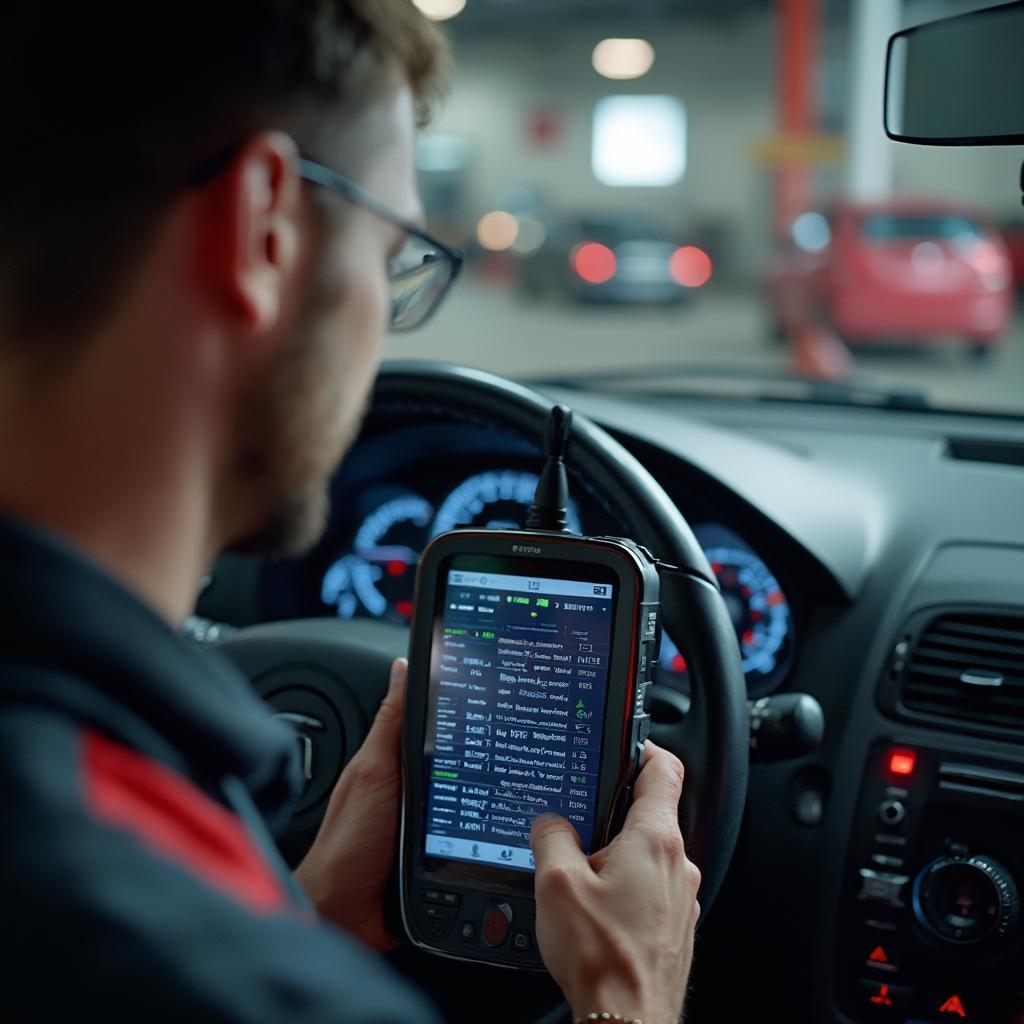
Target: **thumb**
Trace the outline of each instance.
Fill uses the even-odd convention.
[[[540,874],[553,867],[571,868],[586,863],[586,858],[582,851],[580,838],[572,824],[564,818],[552,813],[545,813],[537,816],[533,823],[531,831],[531,847],[536,864],[536,871]]]
[[[373,752],[382,751],[390,753],[399,751],[402,727],[404,716],[408,662],[406,658],[397,658],[392,664],[388,691],[377,712],[364,744],[367,750]]]

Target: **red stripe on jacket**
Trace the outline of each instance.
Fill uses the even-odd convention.
[[[84,789],[88,808],[101,822],[131,832],[145,847],[196,876],[221,893],[232,898],[256,913],[280,911],[290,903],[283,885],[261,853],[239,818],[175,772],[135,751],[90,730],[84,734]]]

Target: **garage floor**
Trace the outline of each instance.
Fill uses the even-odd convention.
[[[791,358],[787,347],[771,340],[765,308],[752,294],[704,292],[682,307],[583,306],[553,299],[536,302],[504,288],[470,279],[460,281],[437,317],[420,332],[388,338],[384,358],[427,358],[463,363],[514,377],[523,377],[680,363],[708,363],[783,370]],[[923,349],[875,350],[855,355],[856,368],[865,378],[887,388],[906,388],[922,392],[936,405],[1024,413],[1024,307],[1006,344],[984,362],[972,361],[959,347],[934,345]]]

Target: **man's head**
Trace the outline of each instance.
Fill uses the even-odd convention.
[[[385,218],[299,178],[300,153],[348,176],[408,221],[421,219],[415,181],[414,131],[432,99],[446,58],[441,37],[408,0],[185,0],[164,6],[119,3],[50,5],[12,0],[0,10],[0,128],[9,152],[0,169],[0,363],[22,368],[36,380],[78,381],[81,395],[100,388],[99,364],[122,384],[118,395],[104,400],[125,431],[149,432],[144,411],[182,421],[166,425],[205,449],[218,478],[210,494],[209,528],[219,545],[292,551],[313,541],[323,525],[327,479],[357,427],[377,364],[380,341],[389,320],[387,262],[403,242],[403,232]]]

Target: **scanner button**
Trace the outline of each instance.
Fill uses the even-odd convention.
[[[513,949],[520,952],[526,952],[532,949],[532,940],[529,933],[525,931],[516,931],[513,936],[511,942]]]
[[[651,719],[649,714],[644,713],[634,717],[638,727],[637,738],[637,742],[642,745],[648,738],[650,733]]]
[[[643,639],[655,639],[657,631],[658,610],[656,605],[655,608],[647,611],[646,616],[643,621]]]
[[[475,942],[477,937],[477,925],[471,921],[463,921],[460,927],[460,936],[463,941],[469,943]]]
[[[455,917],[453,910],[435,906],[426,906],[424,910],[424,916],[426,920],[427,930],[433,938],[445,938],[450,932],[454,923]]]
[[[461,899],[459,893],[448,892],[432,889],[422,890],[421,897],[422,902],[457,908]]]
[[[508,936],[513,916],[513,912],[511,906],[505,902],[490,907],[483,920],[483,939],[488,946],[495,947],[501,945]]]

